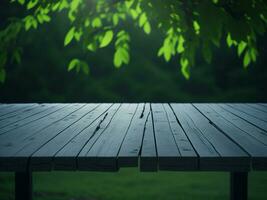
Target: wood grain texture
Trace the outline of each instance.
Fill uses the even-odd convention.
[[[180,170],[193,171],[205,170],[210,171],[234,171],[267,170],[267,105],[262,103],[230,104],[208,104],[198,103],[194,104],[160,103],[137,103],[65,104],[33,104],[0,104],[0,171],[14,171],[18,172],[28,170],[36,171],[65,170],[112,171],[117,171],[122,167],[139,167],[140,171],[150,171],[167,170],[176,171]]]
[[[111,171],[116,171],[119,169],[118,166],[117,158],[120,148],[129,128],[138,106],[137,104],[123,104],[116,113],[107,129],[105,130],[95,142],[88,152],[83,151],[79,154],[78,159],[78,166],[80,170]]]
[[[194,104],[211,122],[215,126],[223,132],[227,137],[234,142],[245,151],[250,155],[250,159],[252,163],[253,169],[257,169],[258,168],[254,161],[255,158],[267,158],[267,146],[258,139],[259,135],[263,133],[262,137],[266,137],[265,133],[259,131],[261,130],[256,129],[250,124],[240,118],[225,110],[220,106],[222,104],[208,104],[210,105],[204,104]]]
[[[249,157],[246,152],[242,150],[239,146],[232,141],[219,130],[211,124],[209,120],[202,115],[193,105],[189,104],[171,104],[174,110],[186,132],[194,147],[197,151],[199,155],[199,168],[202,170],[229,170],[237,168],[238,169],[248,170],[250,165],[249,161]],[[186,120],[186,125],[184,121],[184,120]]]

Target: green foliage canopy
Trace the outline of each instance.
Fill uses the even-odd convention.
[[[165,36],[157,55],[164,58],[166,62],[170,61],[172,57],[176,57],[179,62],[182,73],[187,80],[190,76],[190,70],[195,63],[196,50],[200,48],[204,59],[209,64],[212,60],[212,49],[220,46],[224,40],[230,48],[237,48],[237,55],[243,59],[243,67],[248,67],[252,62],[256,62],[258,54],[256,43],[258,35],[262,35],[266,32],[267,18],[267,3],[263,0],[159,0],[65,0],[11,0],[10,2],[14,4],[20,4],[29,14],[23,18],[12,18],[7,27],[0,31],[0,80],[2,83],[5,79],[5,66],[10,62],[20,62],[21,58],[22,49],[16,41],[22,32],[26,32],[32,29],[37,29],[41,24],[50,22],[54,12],[66,12],[70,26],[65,36],[64,43],[66,47],[71,43],[76,42],[80,44],[83,49],[90,52],[94,52],[101,48],[104,48],[110,45],[114,44],[114,66],[118,68],[130,62],[130,44],[132,35],[127,32],[127,24],[131,24],[148,35],[155,29],[160,30]],[[69,62],[68,70],[82,71],[87,74],[89,73],[89,67],[87,63],[78,58],[74,58]]]

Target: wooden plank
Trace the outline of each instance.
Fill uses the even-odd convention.
[[[171,104],[174,111],[191,142],[196,150],[199,156],[199,166],[200,170],[249,170],[249,158],[247,154],[237,145],[233,141],[228,139],[223,133],[210,124],[208,120],[197,110],[190,104]]]
[[[135,115],[134,115],[133,119],[126,136],[122,144],[118,157],[118,163],[119,167],[134,167],[138,166],[138,159],[141,147],[142,139],[143,139],[144,129],[147,117],[150,111],[150,104],[146,103],[148,104],[139,104],[138,108]]]
[[[9,107],[11,107],[15,105],[16,104],[12,104],[6,103],[5,104],[1,104],[0,106],[0,110],[1,112],[5,109]]]
[[[5,115],[7,115],[14,112],[18,111],[22,109],[24,109],[33,105],[34,104],[30,104],[26,103],[28,104],[13,104],[6,106],[0,106],[0,116],[3,117]]]
[[[159,170],[181,170],[185,169],[189,167],[188,163],[181,155],[178,148],[175,140],[168,120],[167,115],[162,104],[151,104],[152,116],[155,134],[157,152],[158,156],[158,162]]]
[[[169,123],[173,136],[178,147],[180,153],[183,158],[183,162],[188,164],[188,170],[196,170],[198,167],[198,157],[191,143],[187,137],[183,130],[179,124],[175,115],[169,104],[163,104]]]
[[[4,169],[7,170],[15,170],[20,169],[25,170],[27,163],[28,156],[15,156],[17,152],[18,152],[23,148],[25,144],[31,144],[37,139],[34,135],[41,132],[48,127],[53,124],[69,115],[78,109],[82,108],[83,104],[74,104],[69,106],[68,106],[63,110],[59,110],[56,112],[51,114],[46,117],[27,125],[11,131],[7,133],[9,134],[0,135],[0,170]],[[60,107],[63,105],[57,105]]]
[[[152,117],[151,112],[149,112],[148,116],[147,116],[145,125],[144,134],[143,138],[141,151],[140,156],[140,171],[157,171],[158,169],[158,161],[156,148],[155,137],[153,126]]]
[[[267,146],[266,146],[257,140],[253,137],[234,125],[233,123],[237,124],[235,123],[237,122],[231,122],[225,119],[222,115],[224,115],[222,110],[218,110],[221,112],[217,112],[207,105],[205,104],[194,104],[210,121],[215,126],[219,129],[223,131],[225,135],[226,135],[233,141],[237,144],[252,156],[252,165],[253,169],[259,169],[263,167],[267,164],[266,160],[267,152]],[[263,159],[262,165],[258,165],[258,159],[262,160],[263,157],[265,161]]]
[[[254,108],[255,109],[259,110],[260,111],[267,113],[267,107],[264,106],[260,104],[252,103],[248,103],[245,105],[247,105]]]
[[[257,110],[257,109],[251,107],[244,104],[238,104],[240,103],[236,104],[238,103],[234,104],[226,104],[228,105],[232,107],[232,108],[245,113],[256,118],[265,122],[267,122],[267,114],[265,112]]]
[[[52,166],[51,161],[52,161],[53,153],[56,153],[57,149],[60,144],[59,143],[54,146],[48,146],[52,149],[43,148],[44,152],[42,151],[37,153],[36,151],[40,149],[52,140],[63,133],[65,137],[66,130],[69,128],[73,131],[71,127],[76,125],[79,121],[98,106],[100,105],[95,104],[86,104],[86,105],[76,109],[68,115],[35,134],[33,136],[29,137],[23,141],[23,147],[14,155],[17,157],[30,157],[30,166],[31,170],[38,171],[44,171],[51,170]]]
[[[105,171],[103,170],[110,171],[117,171],[118,169],[117,157],[122,143],[125,136],[131,123],[133,117],[136,111],[138,104],[123,104],[120,108],[107,128],[101,135],[98,140],[97,140],[89,151],[85,154],[81,153],[78,157],[78,166],[80,170],[88,170]]]
[[[118,110],[120,106],[120,104],[114,104],[111,108],[104,113],[100,118],[95,121],[88,127],[82,131],[77,135],[65,146],[55,155],[54,160],[54,169],[59,170],[74,170],[78,168],[77,165],[77,158],[80,152],[82,152],[81,154],[83,155],[87,153],[95,142],[106,129],[109,125],[115,114]]]
[[[212,145],[203,134],[196,126],[193,122],[189,115],[188,115],[186,111],[183,110],[183,106],[186,104],[171,104],[171,106],[180,124],[190,141],[197,153],[199,157],[206,158],[215,158],[220,156]],[[200,169],[204,168],[200,165]]]
[[[78,113],[77,112],[77,116],[82,116],[80,119],[54,137],[52,136],[56,134],[49,134],[51,133],[45,134],[46,138],[53,137],[53,139],[51,139],[47,142],[42,145],[31,157],[31,164],[34,169],[35,164],[36,166],[37,164],[37,169],[41,167],[44,170],[49,170],[53,169],[53,165],[52,160],[53,162],[55,154],[58,152],[72,139],[82,131],[88,127],[101,116],[110,108],[112,104],[101,104],[100,106],[95,104],[90,104],[86,105],[81,111],[84,113]],[[40,139],[38,142],[41,143]],[[40,166],[40,162],[41,164],[43,167]],[[84,115],[82,114],[87,113]],[[62,130],[62,125],[61,128]],[[47,136],[50,135],[49,137]]]
[[[4,118],[0,119],[0,129],[4,127],[17,122],[25,119],[41,112],[52,106],[48,104],[37,105],[37,104],[27,108],[26,108],[17,112],[11,113],[13,114],[8,116],[6,115],[5,114],[6,118]]]
[[[231,113],[227,111],[215,104],[209,104],[207,105],[213,109],[211,110],[213,110],[218,113],[225,119],[231,123],[235,126],[243,131],[264,145],[266,145],[267,147],[267,132],[262,130],[242,119]]]
[[[2,120],[3,120],[17,116],[20,116],[21,113],[30,111],[30,110],[34,109],[34,108],[39,106],[39,104],[31,104],[31,106],[27,107],[29,106],[24,107],[23,109],[19,109],[18,111],[13,112],[0,116],[0,122],[2,122]],[[1,106],[0,108],[1,110]]]
[[[227,105],[223,104],[217,104],[220,106],[224,109],[241,118],[252,124],[265,131],[267,131],[267,123],[252,116],[238,110],[234,109],[231,107]]]
[[[36,132],[48,126],[59,119],[57,117],[65,116],[65,112],[72,111],[72,110],[78,108],[76,107],[81,105],[71,105],[73,106],[69,106],[63,110],[59,109],[55,110],[58,112],[49,113],[51,114],[46,116],[47,117],[40,118],[40,119],[26,125],[24,125],[0,135],[0,148],[2,144],[6,144],[8,142],[19,142],[23,139],[32,135]],[[62,108],[61,104],[56,107]],[[15,139],[17,140],[13,141],[15,137]]]
[[[49,115],[56,112],[61,109],[62,109],[68,105],[65,104],[47,104],[48,109],[45,109],[41,112],[37,114],[19,121],[15,123],[11,124],[0,129],[0,135],[6,134],[7,133],[12,130],[19,128],[23,126],[25,126],[31,123],[32,122],[36,121]]]

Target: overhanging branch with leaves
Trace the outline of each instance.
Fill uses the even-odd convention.
[[[256,42],[259,35],[263,35],[266,31],[267,19],[267,6],[265,0],[162,0],[60,0],[10,0],[14,4],[19,4],[31,14],[21,18],[16,18],[10,19],[10,24],[0,32],[0,80],[2,83],[5,79],[5,69],[8,63],[12,61],[20,62],[22,53],[21,48],[16,42],[21,32],[26,32],[32,29],[37,29],[41,24],[48,23],[53,19],[53,13],[66,11],[70,27],[65,36],[64,45],[67,49],[70,43],[75,42],[79,43],[82,48],[86,47],[86,51],[93,52],[110,45],[114,45],[114,53],[113,62],[114,66],[118,68],[130,62],[130,48],[131,36],[127,29],[126,23],[132,23],[137,28],[145,34],[149,35],[153,29],[159,29],[165,36],[161,47],[155,55],[162,57],[168,63],[173,56],[177,60],[177,64],[185,78],[189,79],[191,70],[195,63],[196,50],[200,48],[204,59],[209,64],[212,60],[212,53],[214,48],[219,48],[222,42],[226,42],[229,47],[237,49],[237,55],[243,59],[243,65],[246,69],[251,63],[256,62],[258,54]],[[79,58],[74,58],[69,62],[68,70],[84,71],[88,75],[90,63],[89,64]]]

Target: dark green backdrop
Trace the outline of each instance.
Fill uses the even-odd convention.
[[[86,51],[82,51],[80,47],[73,45],[63,48],[64,35],[69,27],[62,14],[57,16],[50,24],[43,25],[40,29],[31,31],[22,35],[19,42],[24,47],[22,61],[20,65],[8,64],[7,69],[7,78],[5,83],[0,85],[0,102],[145,102],[249,102],[267,102],[267,96],[266,85],[267,81],[266,55],[267,37],[263,36],[258,39],[260,55],[256,64],[250,66],[246,70],[242,68],[242,60],[238,59],[234,50],[223,46],[219,49],[214,49],[214,58],[211,65],[207,65],[198,54],[195,66],[192,70],[190,80],[186,81],[181,74],[177,59],[167,63],[161,58],[157,58],[157,50],[161,45],[159,38],[164,37],[154,29],[151,36],[147,36],[134,29],[130,32],[132,36],[131,63],[116,70],[113,66],[113,48],[102,49],[95,54]],[[72,57],[82,58],[88,61],[90,68],[90,75],[67,71],[67,65]],[[18,15],[23,15],[23,13],[17,13],[16,9],[0,3],[0,28],[5,27],[7,16]]]

